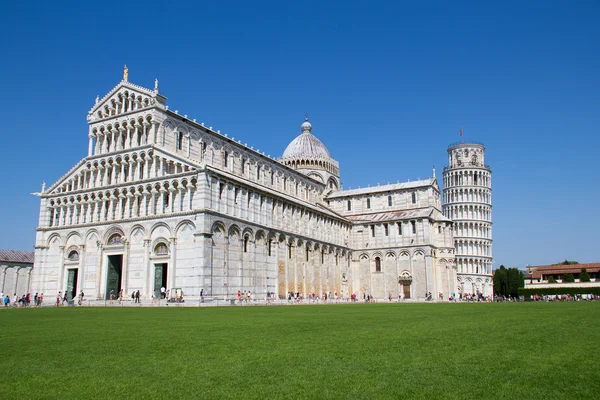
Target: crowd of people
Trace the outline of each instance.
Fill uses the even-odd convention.
[[[531,295],[527,300],[522,296],[518,297],[502,296],[485,296],[480,293],[473,294],[467,293],[452,294],[446,300],[453,302],[521,302],[528,300],[533,302],[546,301],[568,301],[599,300],[600,296],[591,294],[563,295]],[[280,296],[279,300],[287,299],[288,304],[301,303],[333,303],[348,302],[357,303],[359,298],[354,292],[344,298],[336,293],[323,293],[319,295],[312,293],[306,296],[299,292],[288,292],[286,297]],[[37,293],[32,297],[30,292],[19,297],[15,292],[12,297],[0,292],[0,297],[5,308],[18,308],[41,307],[44,301],[44,293]],[[60,292],[56,295],[55,306],[74,305],[76,300],[78,305],[84,305],[85,296],[81,290],[76,299],[69,299],[68,292]],[[162,287],[160,291],[160,299],[179,303],[183,302],[183,291],[179,289],[176,291],[175,298],[170,298],[170,291]],[[254,294],[250,291],[237,290],[237,303],[241,304],[256,301]],[[112,289],[109,293],[109,304],[113,304],[116,299],[120,305],[125,301],[124,293],[121,289],[117,295]],[[141,304],[141,294],[139,290],[131,292],[131,304]],[[375,303],[376,299],[365,291],[362,295],[362,303]],[[265,299],[268,304],[275,303],[277,294],[268,291]],[[403,294],[398,295],[397,301],[390,291],[388,295],[388,302],[401,302],[405,300]],[[426,292],[424,301],[433,301],[434,297],[431,292]],[[438,293],[436,300],[444,301],[443,293]],[[200,302],[204,302],[204,288],[200,293]],[[155,296],[153,292],[152,297],[152,303],[156,302]]]

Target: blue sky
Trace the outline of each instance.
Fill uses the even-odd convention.
[[[288,143],[299,134],[305,112],[309,114],[314,134],[322,140],[339,163],[345,188],[429,177],[435,164],[440,181],[448,144],[459,141],[459,127],[462,123],[465,139],[483,142],[487,147],[486,160],[493,172],[494,267],[552,263],[568,258],[584,262],[600,261],[598,228],[600,92],[600,4],[596,2],[376,2],[278,2],[114,2],[22,2],[3,3],[0,14],[2,151],[0,199],[0,248],[33,249],[39,208],[38,199],[29,193],[39,190],[42,180],[51,184],[88,153],[86,115],[96,96],[106,94],[122,77],[123,64],[128,64],[130,81],[151,88],[156,77],[170,107],[274,156],[280,156]]]

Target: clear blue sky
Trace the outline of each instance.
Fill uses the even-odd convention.
[[[483,141],[493,173],[494,267],[558,262],[567,258],[585,262],[600,261],[599,218],[600,34],[600,3],[591,1],[503,2],[302,2],[166,2],[132,1],[114,2],[21,2],[6,2],[0,8],[2,151],[0,199],[0,248],[33,249],[39,208],[38,199],[29,193],[39,191],[42,180],[51,184],[88,153],[86,114],[97,95],[102,96],[121,80],[123,64],[128,64],[130,81],[151,88],[156,77],[170,107],[199,120],[274,156],[280,156],[288,143],[299,133],[304,114],[308,111],[315,135],[323,141],[340,164],[344,188],[428,177],[434,164],[440,181],[448,144],[460,140],[459,127],[462,123],[466,140]]]

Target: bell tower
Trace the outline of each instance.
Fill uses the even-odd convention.
[[[485,164],[485,147],[482,143],[472,142],[463,142],[450,145],[447,150],[450,164],[444,168],[443,177],[443,212],[445,216],[453,220],[453,232],[457,270],[457,284],[459,293],[472,294],[493,295],[492,264],[492,211],[491,170],[489,166]]]

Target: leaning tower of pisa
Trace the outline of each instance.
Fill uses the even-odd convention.
[[[493,294],[492,266],[492,213],[491,168],[485,164],[485,147],[482,143],[471,142],[463,143],[448,146],[449,165],[443,169],[443,211],[446,216],[453,220],[453,227],[458,285],[459,293],[482,294],[486,296]]]

